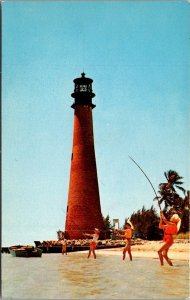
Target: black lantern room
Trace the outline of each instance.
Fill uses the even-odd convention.
[[[71,94],[72,97],[76,99],[75,100],[71,107],[75,109],[76,105],[88,105],[92,107],[92,110],[95,106],[92,102],[92,98],[96,96],[95,95],[92,91],[92,84],[93,80],[85,77],[85,72],[81,73],[81,77],[79,78],[74,79],[73,81],[75,85],[74,88],[74,93]]]

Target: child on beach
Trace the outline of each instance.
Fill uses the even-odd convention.
[[[66,254],[67,256],[67,243],[66,239],[64,239],[61,241],[62,249],[62,255]]]
[[[126,224],[126,228],[125,230],[115,229],[116,232],[121,233],[123,233],[118,235],[119,237],[127,239],[126,240],[126,244],[123,251],[123,260],[125,260],[126,254],[126,252],[128,252],[130,260],[132,261],[131,246],[132,229],[134,229],[132,223],[128,220]]]
[[[82,233],[86,236],[92,237],[92,241],[90,242],[90,246],[89,250],[88,257],[89,258],[91,254],[92,251],[94,258],[95,260],[96,258],[95,249],[97,244],[97,240],[98,242],[100,232],[98,228],[95,228],[94,230],[94,234],[90,234],[84,233]]]
[[[168,257],[168,251],[171,246],[172,246],[173,242],[173,235],[177,234],[177,233],[179,230],[181,224],[181,220],[178,214],[173,214],[169,221],[166,219],[162,211],[160,211],[160,217],[161,215],[159,226],[159,228],[164,230],[164,236],[163,241],[165,242],[163,246],[158,250],[159,260],[160,258],[160,263],[163,267],[164,264],[163,259],[164,258],[167,262],[171,267],[173,265],[171,261]]]

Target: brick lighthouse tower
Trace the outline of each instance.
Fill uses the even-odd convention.
[[[82,232],[92,233],[95,228],[103,229],[103,221],[101,211],[96,165],[93,130],[92,109],[96,106],[92,103],[92,99],[95,95],[92,90],[92,84],[93,80],[85,77],[85,73],[81,73],[82,76],[73,80],[75,85],[74,92],[70,95],[74,98],[74,102],[71,107],[74,109],[74,121],[73,142],[71,160],[70,180],[69,187],[67,211],[65,229],[67,238],[72,239],[77,239],[84,238]]]

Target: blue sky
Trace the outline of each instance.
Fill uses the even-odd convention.
[[[189,113],[189,97],[190,93],[189,76],[190,41],[189,37],[190,13],[188,2],[119,1],[49,2],[7,2],[2,2],[3,20],[2,40],[3,44],[2,62],[3,66],[2,93],[2,185],[2,245],[10,245],[20,243],[32,244],[34,240],[57,239],[56,231],[64,228],[68,193],[73,127],[73,111],[70,107],[72,103],[73,79],[80,76],[83,71],[94,80],[93,89],[96,95],[93,102],[97,105],[93,112],[94,136],[101,205],[103,216],[110,215],[110,219],[119,218],[122,226],[125,218],[144,206],[149,209],[152,203],[157,210],[157,204],[153,201],[154,193],[145,177],[127,156],[130,155],[138,162],[150,178],[156,190],[159,183],[165,181],[164,172],[172,168],[184,177],[184,187],[189,190]]]

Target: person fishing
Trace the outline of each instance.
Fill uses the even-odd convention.
[[[124,238],[126,239],[126,243],[124,248],[123,251],[123,260],[125,260],[126,254],[126,252],[128,252],[130,260],[131,261],[132,261],[131,246],[132,229],[134,229],[132,224],[129,219],[124,227],[127,228],[123,230],[119,229],[113,229],[117,232],[122,234],[118,234],[118,237]]]
[[[95,259],[96,259],[96,255],[95,250],[99,237],[100,233],[100,230],[98,228],[94,228],[94,234],[83,233],[84,236],[88,237],[92,237],[92,239],[89,244],[90,246],[88,255],[88,259],[91,255],[91,253],[93,254],[94,258]]]
[[[160,219],[159,228],[164,230],[164,239],[163,237],[164,245],[158,250],[158,254],[160,261],[161,266],[165,265],[164,264],[164,258],[170,266],[173,266],[171,259],[168,258],[168,252],[169,248],[173,245],[173,235],[177,234],[177,233],[179,230],[181,224],[181,220],[178,214],[176,214],[176,213],[171,216],[169,222],[166,218],[163,213],[163,211],[160,211]]]

